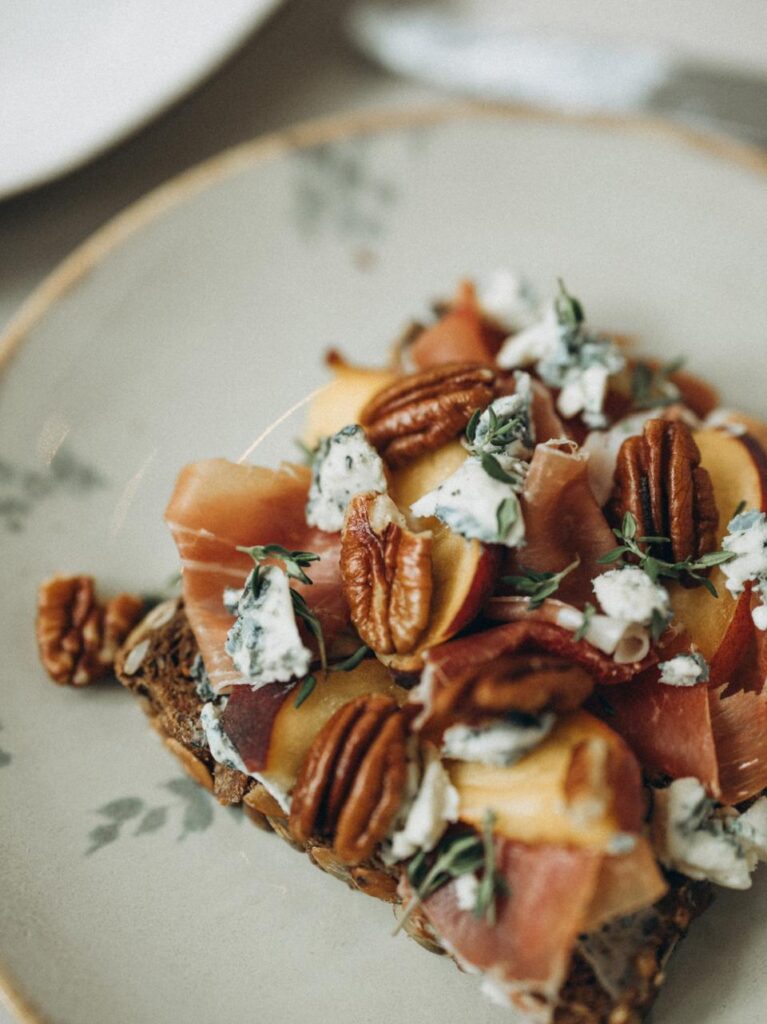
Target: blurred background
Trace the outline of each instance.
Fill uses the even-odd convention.
[[[0,331],[40,280],[76,245],[117,212],[158,184],[226,147],[308,119],[368,108],[407,109],[461,96],[508,100],[582,112],[649,113],[764,147],[767,142],[767,1],[759,0],[444,0],[384,3],[331,0],[141,0],[128,4],[103,0],[97,5],[81,0],[0,0]]]

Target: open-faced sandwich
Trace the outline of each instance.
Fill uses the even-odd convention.
[[[463,283],[454,301],[435,307],[433,321],[409,328],[385,369],[367,369],[329,355],[334,379],[309,406],[305,464],[286,463],[277,470],[213,458],[182,469],[165,513],[179,553],[183,593],[142,615],[140,603],[124,594],[101,606],[88,577],[54,577],[41,587],[38,632],[42,660],[56,682],[85,685],[112,665],[190,774],[225,804],[234,804],[355,889],[393,903],[397,928],[481,978],[484,992],[542,1022],[620,1024],[638,1020],[656,996],[674,948],[719,885],[745,890],[758,861],[767,857],[767,652],[767,426],[719,408],[714,389],[679,368],[635,357],[627,340],[595,331],[562,283],[552,303],[540,307],[517,277],[502,272],[478,288]]]

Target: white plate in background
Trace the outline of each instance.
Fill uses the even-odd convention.
[[[153,118],[209,74],[276,8],[280,0],[100,0],[96,3],[79,0],[0,0],[0,198],[43,183],[84,163]]]
[[[116,1024],[237,1021],[441,1024],[495,1024],[509,1018],[480,998],[477,982],[405,938],[390,939],[391,909],[346,889],[186,781],[128,694],[113,684],[78,692],[51,686],[37,663],[32,630],[36,583],[55,570],[91,572],[109,588],[150,589],[172,572],[175,552],[161,518],[175,475],[186,460],[219,454],[237,457],[280,413],[325,379],[319,355],[331,343],[361,362],[379,360],[400,328],[432,298],[449,292],[458,278],[507,264],[527,271],[544,292],[562,275],[595,322],[639,335],[646,350],[669,358],[681,353],[720,385],[727,401],[763,415],[767,293],[767,187],[758,157],[658,127],[470,110],[417,117],[389,116],[301,129],[227,153],[151,195],[86,243],[36,292],[0,343],[8,362],[0,381],[0,539],[4,585],[0,590],[0,892],[0,960],[18,988],[53,1023]],[[750,894],[723,893],[675,957],[653,1024],[760,1024],[764,1020],[767,877]],[[259,456],[271,461],[291,451],[294,421],[268,439]]]

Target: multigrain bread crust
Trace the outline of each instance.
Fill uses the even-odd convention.
[[[239,805],[256,825],[279,835],[294,848],[306,853],[317,866],[348,884],[351,888],[397,905],[397,873],[378,860],[370,861],[351,868],[339,861],[330,848],[314,841],[303,846],[290,834],[284,812],[259,782],[230,767],[214,762],[199,721],[204,699],[198,691],[199,677],[195,667],[199,649],[179,598],[158,605],[133,631],[116,657],[115,669],[119,682],[136,695],[154,728],[193,779],[210,791],[225,806]],[[598,977],[593,951],[600,944],[600,936],[579,943],[554,1016],[555,1024],[637,1024],[647,1013],[665,979],[668,960],[691,923],[713,900],[712,888],[707,882],[694,882],[672,872],[666,896],[641,920],[641,933],[619,978]],[[405,924],[405,930],[424,947],[436,953],[443,953],[424,917],[415,912]],[[602,941],[608,944],[614,940],[607,930]]]

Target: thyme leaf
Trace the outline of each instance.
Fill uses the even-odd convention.
[[[480,459],[483,470],[491,477],[501,482],[510,484],[514,486],[519,486],[520,481],[518,476],[514,476],[505,470],[495,455],[488,452],[484,452],[480,455]]]
[[[498,537],[502,539],[506,537],[518,518],[519,514],[519,504],[517,498],[513,495],[502,500],[497,509],[496,514],[498,529]]]
[[[428,852],[422,850],[411,859],[406,870],[407,878],[413,890],[413,894],[395,928],[393,934],[397,934],[417,907],[433,893],[449,882],[463,875],[481,873],[474,911],[475,916],[485,918],[491,926],[496,922],[496,899],[499,894],[507,895],[509,890],[505,879],[496,867],[493,828],[497,817],[489,808],[484,815],[482,835],[462,833],[444,837],[434,851],[431,867],[427,867]]]
[[[561,325],[574,331],[578,329],[585,319],[583,308],[580,302],[567,291],[562,278],[558,278],[559,291],[554,304],[558,321]]]
[[[563,579],[580,565],[580,559],[578,556],[575,560],[558,573],[548,572],[540,572],[530,569],[523,569],[523,574],[506,576],[501,578],[501,583],[514,587],[517,592],[528,597],[530,611],[540,607],[544,600],[555,593]]]
[[[422,850],[411,859],[406,870],[407,878],[413,890],[413,894],[397,924],[393,934],[397,934],[417,907],[434,892],[452,880],[464,874],[476,872],[484,863],[484,846],[481,838],[474,833],[462,833],[444,837],[437,846],[434,852],[434,860],[430,868],[426,867],[427,852]]]
[[[482,411],[480,408],[475,409],[470,418],[465,429],[465,435],[470,444],[474,443],[477,427]]]
[[[344,660],[337,662],[330,666],[330,671],[343,671],[347,672],[352,670],[360,664],[370,652],[370,648],[363,644],[352,654]]]
[[[316,685],[316,678],[313,674],[309,674],[302,682],[300,686],[294,702],[294,707],[299,708],[308,698],[314,690]]]

